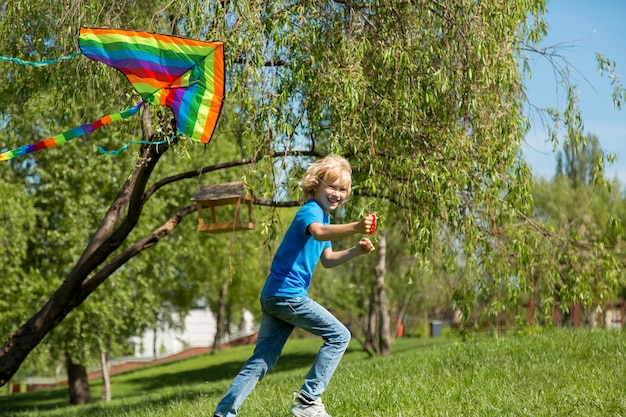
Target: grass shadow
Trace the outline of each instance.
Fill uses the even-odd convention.
[[[245,361],[231,361],[190,370],[177,371],[175,366],[171,363],[150,367],[150,374],[146,375],[143,369],[126,372],[112,378],[112,387],[114,400],[123,399],[125,402],[139,397],[144,398],[148,393],[169,388],[232,380],[242,367]],[[14,413],[32,411],[49,411],[69,406],[68,393],[67,387],[56,387],[49,389],[28,393],[17,394],[9,396],[0,396],[0,416],[10,415]],[[305,353],[285,353],[280,358],[275,368],[270,371],[274,373],[286,372],[301,368],[308,368],[313,362],[315,354]],[[100,399],[94,397],[95,390],[99,395],[100,391],[93,388],[99,384],[92,383],[92,404],[84,407],[84,416],[101,415],[103,403]],[[161,397],[156,401],[166,403],[175,399],[181,399],[181,394],[174,394]],[[122,385],[133,388],[126,391],[126,395],[115,395],[116,388]],[[119,409],[127,411],[132,404],[126,404]],[[205,396],[212,393],[202,392],[191,396]],[[186,401],[192,399],[188,395],[184,395]],[[224,392],[215,392],[214,395],[220,395]],[[112,408],[107,404],[106,409]],[[89,411],[94,406],[95,410]],[[138,408],[143,406],[138,404]]]
[[[229,383],[237,374],[248,357],[237,354],[242,359],[232,360],[216,363],[216,355],[207,355],[128,371],[112,376],[113,403],[105,403],[100,399],[101,381],[95,380],[90,382],[92,397],[92,404],[80,408],[80,416],[117,415],[125,415],[130,410],[143,408],[148,396],[152,405],[167,404],[174,400],[188,401],[201,396],[221,396]],[[11,416],[26,412],[54,413],[55,409],[69,408],[68,390],[67,385],[39,391],[0,397],[0,416]],[[312,364],[321,342],[313,346],[308,340],[304,345],[297,343],[286,348],[270,374],[279,374],[302,369],[303,376]],[[356,344],[350,346],[344,358],[346,362],[358,361],[368,357]],[[185,361],[189,360],[197,361],[192,367]],[[183,387],[195,387],[192,392]],[[205,360],[208,366],[201,366]]]
[[[30,392],[8,396],[0,396],[0,415],[5,417],[9,412],[43,410],[49,410],[67,406],[69,405],[69,395],[67,387],[58,387],[35,392]]]
[[[72,411],[72,415],[79,415],[82,417],[100,417],[104,415],[110,416],[125,415],[133,415],[133,411],[138,411],[145,410],[146,404],[146,400],[150,402],[151,407],[158,409],[165,409],[174,403],[198,401],[206,397],[220,396],[221,392],[214,388],[210,390],[191,392],[187,390],[157,396],[150,396],[147,400],[145,396],[138,396],[133,399],[126,399],[122,402],[105,403],[98,399],[91,404],[82,406],[76,406],[76,412]],[[51,403],[44,405],[37,403],[37,407],[16,404],[10,407],[0,407],[0,416],[7,417],[16,416],[23,412],[31,412],[44,413],[47,415],[61,415],[61,413],[67,412],[68,402],[66,397],[62,403]],[[58,410],[56,414],[54,410]]]
[[[164,387],[177,386],[182,384],[189,385],[226,380],[233,380],[245,362],[237,361],[231,361],[215,365],[211,365],[204,368],[182,371],[173,370],[159,374],[158,378],[151,376],[140,376],[127,378],[125,383],[136,385],[142,390],[149,391]],[[273,373],[283,372],[311,366],[314,359],[315,355],[307,354],[289,353],[281,356],[275,368],[270,371]]]

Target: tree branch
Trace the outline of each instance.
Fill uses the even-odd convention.
[[[145,250],[154,246],[163,238],[172,232],[182,221],[186,216],[197,211],[197,206],[193,204],[181,208],[163,224],[143,238],[139,240],[119,254],[91,277],[88,281],[84,282],[79,291],[72,301],[74,307],[81,303],[103,282],[113,273],[131,259]]]
[[[178,181],[191,178],[196,178],[211,172],[241,166],[254,164],[258,162],[259,158],[242,158],[242,159],[221,163],[192,170],[164,178],[156,182],[149,188],[148,188],[143,197],[144,202],[148,200],[156,191],[165,186]],[[269,155],[265,155],[264,157],[275,158],[290,156],[309,156],[322,157],[326,155],[324,153],[313,151],[291,151],[287,152],[275,152]]]
[[[186,216],[197,211],[197,205],[193,204],[181,208],[162,225],[143,238],[139,240],[119,254],[112,260],[97,272],[87,281],[85,281],[76,295],[71,302],[71,308],[78,306],[102,283],[113,273],[131,259],[145,250],[154,246],[163,238],[172,232],[182,221]],[[302,204],[297,201],[292,201],[282,202],[257,199],[253,204],[257,205],[275,207],[294,207]]]

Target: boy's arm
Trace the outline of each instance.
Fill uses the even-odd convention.
[[[313,238],[319,241],[327,241],[334,240],[360,233],[365,234],[371,232],[374,222],[374,215],[368,215],[359,221],[342,224],[332,224],[324,225],[321,223],[313,223],[308,226],[308,230]]]
[[[358,244],[351,248],[339,251],[333,251],[332,248],[326,248],[322,253],[320,258],[322,265],[326,268],[332,268],[348,261],[360,255],[367,254],[376,249],[369,239],[364,237],[358,243]]]

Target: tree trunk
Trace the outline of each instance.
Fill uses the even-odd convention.
[[[153,359],[157,359],[158,357],[158,350],[157,345],[158,341],[159,319],[159,314],[158,310],[154,310],[154,316],[155,318],[153,332],[152,351]]]
[[[68,382],[70,401],[70,405],[78,405],[89,404],[91,401],[91,396],[87,372],[85,367],[79,364],[75,364],[70,356],[67,354]]]
[[[384,284],[386,271],[386,239],[384,234],[380,234],[377,245],[377,263],[375,269],[376,278],[374,286],[378,303],[378,334],[379,338],[378,343],[379,348],[378,352],[384,356],[389,355],[391,347],[390,316],[389,316],[387,296]]]
[[[221,350],[222,342],[225,334],[226,320],[226,302],[228,291],[229,284],[228,280],[225,280],[220,291],[218,299],[217,313],[216,322],[216,330],[215,337],[213,345],[213,352],[217,352]]]
[[[534,291],[531,290],[531,293],[530,298],[526,307],[526,324],[529,326],[533,324],[535,315],[534,313],[535,307]]]
[[[158,357],[158,351],[157,347],[158,339],[158,326],[155,326],[154,330],[153,328],[153,332],[152,353],[153,359],[157,359]]]
[[[391,349],[391,342],[390,319],[388,308],[387,296],[384,287],[380,288],[379,301],[379,318],[380,316],[379,324],[379,353],[384,356],[390,355]]]
[[[365,341],[363,344],[364,349],[370,354],[376,353],[387,356],[390,352],[391,342],[390,318],[388,308],[387,294],[384,286],[384,282],[386,271],[386,240],[384,234],[380,234],[377,246],[377,263],[374,270],[375,274],[375,278],[372,287],[369,300],[369,308]]]
[[[410,302],[413,295],[410,291],[403,301],[402,300],[401,306],[398,310],[396,325],[394,330],[392,333],[392,341],[397,337],[404,337],[404,317],[406,310],[407,306],[410,305]]]
[[[101,370],[103,383],[102,386],[102,393],[101,398],[103,402],[110,402],[112,397],[111,396],[111,388],[109,367],[108,352],[106,347],[101,346],[100,353]]]
[[[370,293],[366,332],[365,336],[364,349],[371,355],[378,354],[378,346],[375,342],[377,338],[376,335],[378,327],[376,323],[377,323],[377,304],[376,292],[373,286]]]

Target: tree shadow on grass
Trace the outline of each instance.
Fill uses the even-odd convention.
[[[8,396],[0,396],[0,416],[6,416],[10,412],[40,410],[48,410],[69,405],[69,396],[67,387],[55,388],[34,392],[20,394],[16,394]]]
[[[151,396],[137,396],[133,399],[126,398],[123,403],[105,403],[99,400],[89,405],[72,407],[72,411],[69,414],[73,416],[88,417],[95,417],[125,415],[133,415],[146,409],[146,403],[149,403],[151,408],[162,409],[166,409],[176,403],[200,401],[205,398],[216,397],[223,393],[215,388],[210,390],[202,390],[188,391],[182,390],[168,394],[155,394]],[[11,416],[15,413],[28,412],[40,412],[48,414],[61,415],[61,413],[66,412],[69,407],[67,397],[62,401],[59,399],[46,405],[30,406],[24,404],[6,407],[0,405],[0,416]],[[57,410],[56,414],[53,410]]]
[[[149,401],[152,406],[169,405],[174,401],[188,401],[208,396],[221,396],[224,392],[215,388],[206,387],[199,392],[184,392],[160,395],[158,391],[162,389],[196,385],[207,383],[232,380],[242,367],[243,361],[232,361],[191,370],[156,372],[149,376],[132,377],[132,371],[128,373],[121,384],[133,386],[132,393],[122,396],[115,396],[115,379],[111,382],[115,400],[123,399],[126,404],[114,405],[102,403],[99,398],[92,398],[93,404],[81,408],[80,415],[89,417],[103,415],[104,409],[108,415],[145,408],[146,396],[153,394]],[[29,411],[49,411],[59,408],[68,407],[68,394],[67,387],[61,387],[46,390],[9,396],[0,396],[0,415],[10,415],[14,413]],[[301,368],[308,369],[314,360],[315,354],[284,353],[271,373],[287,372]],[[172,363],[156,366],[155,370],[162,366],[171,368]]]
[[[175,371],[160,373],[158,377],[150,376],[144,376],[126,379],[126,383],[139,386],[142,390],[149,391],[169,386],[188,385],[211,382],[216,382],[222,380],[232,380],[237,374],[243,365],[242,361],[232,361],[202,368],[177,372]],[[314,359],[315,355],[309,354],[297,354],[285,354],[281,356],[276,367],[270,371],[274,373],[289,371],[300,368],[306,368],[310,367]]]

